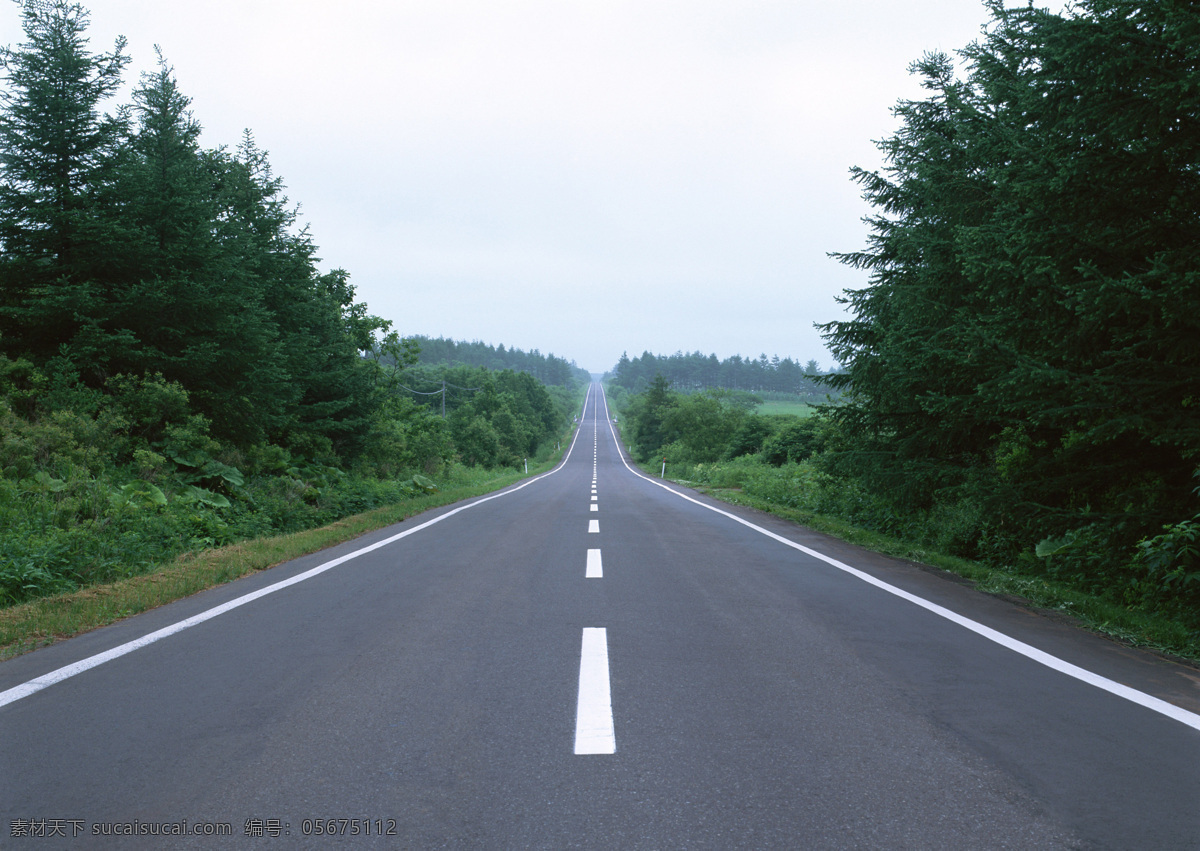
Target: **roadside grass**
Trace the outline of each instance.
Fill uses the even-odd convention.
[[[1122,605],[1047,578],[1006,571],[978,562],[940,552],[928,546],[867,529],[836,516],[783,505],[774,501],[745,494],[740,482],[746,475],[743,466],[735,463],[710,471],[710,482],[700,482],[667,478],[725,502],[761,510],[876,552],[911,561],[922,567],[944,570],[967,580],[982,592],[1008,599],[1017,604],[1053,613],[1089,630],[1128,645],[1149,648],[1193,664],[1200,663],[1200,632],[1191,625],[1167,613]],[[657,479],[659,469],[647,464],[642,470]]]
[[[530,464],[528,476],[522,471],[466,471],[435,493],[422,495],[336,521],[323,527],[242,542],[185,555],[144,574],[58,596],[41,598],[0,610],[0,661],[105,625],[244,576],[329,547],[404,520],[428,510],[500,490],[523,479],[544,473],[556,466],[570,442],[566,438],[549,459]]]

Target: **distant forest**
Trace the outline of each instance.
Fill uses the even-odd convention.
[[[590,379],[589,373],[574,363],[551,354],[544,355],[537,349],[528,352],[515,348],[507,348],[502,344],[495,346],[478,341],[460,342],[441,337],[433,338],[418,335],[407,339],[415,341],[420,347],[418,363],[422,365],[455,365],[474,366],[494,370],[506,369],[531,375],[546,384],[567,387],[577,383],[587,383]]]
[[[699,351],[688,354],[680,352],[667,356],[657,356],[647,351],[639,357],[630,358],[624,353],[610,374],[612,383],[635,393],[642,392],[652,385],[656,375],[662,375],[674,388],[684,391],[720,388],[824,397],[830,391],[819,383],[820,370],[817,361],[811,359],[803,366],[789,358],[781,359],[777,356],[768,359],[764,353],[756,359],[735,355],[720,361],[715,354],[705,355]]]

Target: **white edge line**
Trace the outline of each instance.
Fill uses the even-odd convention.
[[[190,628],[246,604],[316,576],[342,564],[407,537],[468,509],[516,492],[561,470],[570,458],[581,429],[577,428],[573,439],[561,462],[554,469],[519,484],[458,507],[425,522],[392,536],[322,564],[307,571],[237,598],[188,618],[108,650],[55,670],[0,693],[0,707],[16,702],[50,686]],[[592,393],[590,388],[585,403]]]
[[[630,466],[615,435],[610,418],[606,417],[609,422],[609,430],[624,466],[634,475],[683,499],[728,518],[787,546],[828,564],[886,592],[910,602],[979,635],[984,638],[1047,667],[1170,718],[1200,731],[1200,715],[1075,665],[923,598],[910,593],[826,555],[776,534],[731,513],[688,496],[644,474]],[[606,396],[601,391],[600,398],[604,404],[607,416]]]

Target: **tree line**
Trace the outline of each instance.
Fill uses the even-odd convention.
[[[506,369],[529,374],[546,384],[568,387],[587,383],[590,379],[589,373],[574,363],[551,353],[544,355],[536,348],[528,352],[514,347],[507,348],[502,344],[495,346],[478,341],[456,341],[442,337],[434,338],[418,335],[410,337],[420,348],[419,363],[476,366],[498,371]]]
[[[874,208],[868,246],[839,259],[870,274],[867,286],[844,295],[853,318],[824,325],[825,340],[846,371],[825,380],[844,393],[842,404],[825,412],[838,431],[837,450],[825,456],[828,470],[859,481],[887,501],[899,524],[932,512],[962,525],[968,554],[1051,574],[1136,602],[1170,600],[1200,604],[1200,469],[1200,63],[1200,16],[1191,3],[1081,0],[1063,14],[988,0],[989,22],[980,39],[960,52],[961,72],[947,55],[929,54],[913,65],[928,95],[896,106],[901,129],[878,144],[886,163],[879,171],[856,169],[853,176]]]
[[[629,358],[624,352],[608,377],[612,383],[634,393],[643,392],[653,384],[656,375],[660,375],[679,391],[718,388],[774,392],[822,398],[830,392],[818,384],[816,378],[820,373],[818,361],[810,360],[803,366],[790,358],[780,359],[777,355],[768,359],[764,352],[756,359],[735,355],[720,361],[715,354],[706,355],[698,351],[688,354],[679,352],[665,357],[645,351],[640,357]]]

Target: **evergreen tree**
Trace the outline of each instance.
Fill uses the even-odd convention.
[[[643,461],[647,460],[651,454],[658,451],[667,441],[666,420],[678,402],[678,394],[672,393],[669,381],[658,372],[646,392],[634,397],[629,406],[626,419],[634,425],[630,437],[637,455]]]
[[[887,164],[883,173],[852,170],[867,199],[884,212],[869,219],[874,231],[867,251],[837,256],[848,264],[871,272],[871,285],[840,300],[851,307],[855,319],[823,326],[833,356],[851,367],[848,373],[829,378],[830,386],[851,391],[850,403],[833,408],[830,413],[858,447],[846,461],[872,484],[909,508],[925,507],[938,488],[957,484],[986,448],[990,431],[969,402],[979,383],[990,377],[990,357],[970,332],[982,308],[977,288],[965,273],[958,240],[961,230],[983,222],[991,208],[991,171],[972,145],[972,118],[981,109],[971,88],[956,81],[949,57],[933,53],[911,67],[931,94],[926,100],[901,103],[895,110],[903,125],[896,135],[880,144]]]
[[[306,229],[295,230],[297,213],[283,193],[283,181],[272,172],[268,157],[247,130],[235,156],[217,152],[212,156],[217,203],[214,231],[221,249],[221,290],[244,307],[244,313],[225,316],[236,327],[260,333],[259,343],[272,357],[255,361],[252,346],[239,351],[241,359],[229,365],[246,378],[245,392],[225,396],[239,408],[236,420],[254,429],[237,437],[244,440],[262,432],[306,454],[351,453],[359,450],[376,408],[374,366],[362,357],[374,349],[376,331],[385,331],[389,323],[368,314],[364,305],[354,302],[354,291],[344,270],[318,273],[315,243]],[[255,386],[270,388],[270,404],[256,408]],[[230,355],[215,344],[209,351],[214,359]],[[258,321],[261,315],[269,318],[269,325]]]
[[[1200,204],[1200,18],[1190,3],[1084,0],[1064,15],[988,0],[993,20],[982,40],[963,51],[968,77],[959,81],[946,57],[930,56],[916,66],[932,95],[900,106],[901,130],[882,144],[888,163],[883,173],[854,173],[878,211],[868,249],[841,258],[870,273],[869,286],[846,295],[854,317],[824,326],[831,350],[848,369],[828,381],[849,391],[848,404],[830,411],[851,441],[840,465],[890,495],[900,510],[922,509],[934,503],[974,501],[992,540],[1028,548],[1050,534],[1087,542],[1091,566],[1128,560],[1131,544],[1197,512],[1192,474],[1200,457],[1200,423],[1194,415],[1200,360]]]
[[[59,0],[23,3],[24,45],[2,49],[8,87],[0,96],[0,339],[7,350],[49,356],[78,335],[105,296],[93,275],[95,262],[113,248],[111,235],[102,230],[108,219],[97,214],[96,195],[110,176],[113,152],[124,132],[124,117],[99,114],[100,105],[118,89],[125,64],[124,40],[119,38],[110,54],[90,53],[86,32],[89,16],[80,4]]]
[[[110,306],[106,320],[112,328],[128,329],[136,340],[126,351],[109,357],[136,372],[159,372],[189,388],[194,404],[214,422],[217,433],[244,443],[263,439],[280,421],[289,391],[278,340],[277,322],[264,305],[261,282],[242,271],[243,254],[228,250],[237,242],[219,238],[222,215],[220,188],[244,175],[241,166],[221,152],[203,152],[199,147],[200,126],[189,111],[190,100],[180,92],[173,73],[160,54],[157,73],[144,75],[134,95],[134,114],[138,126],[125,149],[114,193],[119,195],[123,230],[128,236],[122,251],[114,253]]]

